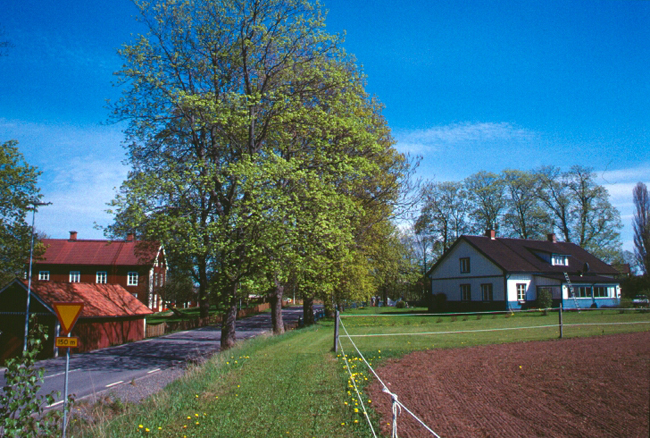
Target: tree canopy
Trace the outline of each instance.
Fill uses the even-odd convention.
[[[116,219],[108,234],[134,230],[144,237],[162,240],[174,265],[189,272],[197,284],[202,313],[207,314],[208,297],[227,308],[222,329],[222,347],[227,348],[234,342],[234,320],[240,295],[252,291],[268,294],[273,304],[274,330],[282,331],[280,305],[284,288],[300,280],[322,290],[341,290],[342,268],[360,257],[359,237],[370,232],[375,224],[389,219],[400,181],[407,170],[406,160],[392,148],[393,142],[379,103],[365,93],[363,75],[340,47],[340,38],[325,32],[324,17],[318,6],[304,0],[188,1],[167,0],[154,3],[137,2],[143,22],[150,31],[119,51],[125,65],[117,74],[124,89],[122,98],[112,105],[114,121],[128,121],[125,144],[132,169],[111,206]]]
[[[606,189],[595,182],[595,176],[592,169],[580,166],[572,166],[567,172],[551,165],[529,171],[507,169],[499,174],[479,172],[460,182],[448,182],[428,183],[422,191],[423,201],[416,227],[417,231],[435,237],[443,252],[462,234],[481,234],[488,229],[497,230],[501,236],[526,239],[543,239],[546,233],[558,233],[564,241],[575,243],[608,262],[619,262],[622,256],[619,230],[622,226],[619,212],[612,206]]]
[[[23,156],[18,149],[16,141],[11,140],[4,143],[0,146],[0,286],[15,276],[25,271],[25,263],[29,255],[31,228],[27,221],[27,214],[31,207],[32,203],[37,202],[41,197],[37,183],[40,172],[34,167],[26,163]]]

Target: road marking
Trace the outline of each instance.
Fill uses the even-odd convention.
[[[119,382],[115,382],[107,385],[104,387],[109,388],[115,386],[119,384],[123,383],[123,381],[117,381]]]
[[[46,408],[51,408],[64,403],[64,400],[60,400],[60,401],[54,403],[50,405],[46,406]]]
[[[65,371],[50,375],[43,378],[46,379],[48,378],[60,376],[65,374]],[[82,369],[73,369],[75,370],[70,370],[69,373],[76,372],[76,371],[80,371]]]
[[[155,370],[148,371],[147,374],[155,373],[156,372],[160,371],[160,369],[153,369]]]

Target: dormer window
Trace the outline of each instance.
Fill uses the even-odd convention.
[[[566,255],[556,254],[552,254],[551,258],[551,262],[552,266],[567,266],[569,265],[568,256]]]

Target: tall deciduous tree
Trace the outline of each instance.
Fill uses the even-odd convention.
[[[464,182],[468,197],[471,202],[471,207],[475,222],[475,229],[482,231],[489,230],[498,230],[506,206],[505,187],[504,183],[500,176],[491,172],[481,171],[466,178]]]
[[[25,262],[29,255],[31,228],[27,221],[27,214],[30,206],[41,198],[37,184],[37,179],[41,173],[34,167],[26,163],[23,156],[18,150],[16,141],[11,140],[0,145],[0,286],[25,270]]]
[[[633,220],[634,240],[635,249],[634,254],[638,265],[642,268],[644,275],[650,275],[650,198],[647,187],[644,183],[638,182],[633,191],[633,200],[635,207],[635,211]]]
[[[427,235],[436,240],[440,245],[434,246],[434,251],[438,256],[448,249],[455,240],[462,235],[472,232],[471,223],[468,216],[470,209],[467,192],[461,182],[448,181],[425,185],[422,191],[423,205],[415,225],[416,232],[422,235]]]
[[[507,202],[506,207],[506,213],[504,216],[504,223],[506,227],[506,231],[514,237],[525,239],[536,239],[543,238],[548,231],[550,219],[540,204],[540,201],[537,195],[539,181],[531,172],[516,170],[504,170],[502,173],[502,179],[505,186]]]
[[[306,260],[324,260],[318,253],[346,254],[349,237],[345,227],[349,220],[353,228],[390,188],[393,177],[383,177],[384,184],[374,184],[387,166],[398,165],[379,107],[363,90],[363,78],[338,47],[339,39],[325,32],[323,15],[306,0],[287,1],[279,0],[200,0],[184,2],[169,0],[152,4],[138,2],[141,18],[151,33],[119,51],[125,63],[118,75],[126,87],[122,99],[113,106],[115,119],[128,121],[126,144],[132,171],[112,205],[117,219],[113,229],[136,228],[148,237],[162,240],[179,265],[191,266],[199,291],[202,314],[207,314],[208,292],[226,308],[221,337],[222,349],[232,346],[235,340],[234,324],[240,290],[266,289],[273,303],[274,325],[280,332],[282,291],[291,278],[300,278]],[[323,205],[327,205],[332,215],[338,215],[338,222],[316,232],[316,238],[328,241],[322,249],[305,239],[313,234],[313,217],[323,217]]]

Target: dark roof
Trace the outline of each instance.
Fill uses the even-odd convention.
[[[84,283],[44,282],[32,281],[32,292],[45,304],[51,308],[53,302],[83,302],[84,306],[80,318],[103,317],[118,317],[144,315],[153,313],[150,309],[120,285]],[[26,290],[26,282],[23,282]]]
[[[583,275],[617,275],[618,271],[606,263],[591,254],[576,244],[564,242],[558,242],[521,239],[501,238],[492,239],[484,236],[469,236],[463,235],[452,245],[452,249],[461,241],[466,241],[502,269],[506,272],[536,273],[557,274],[563,276],[563,272],[567,272],[573,275],[584,271],[586,263],[590,269]],[[568,256],[569,266],[553,266],[538,255],[542,253],[564,255]]]
[[[42,244],[46,247],[43,255],[34,260],[34,264],[81,265],[109,265],[124,266],[151,265],[160,249],[160,244],[156,242],[133,241],[81,240],[55,239],[41,239]]]

